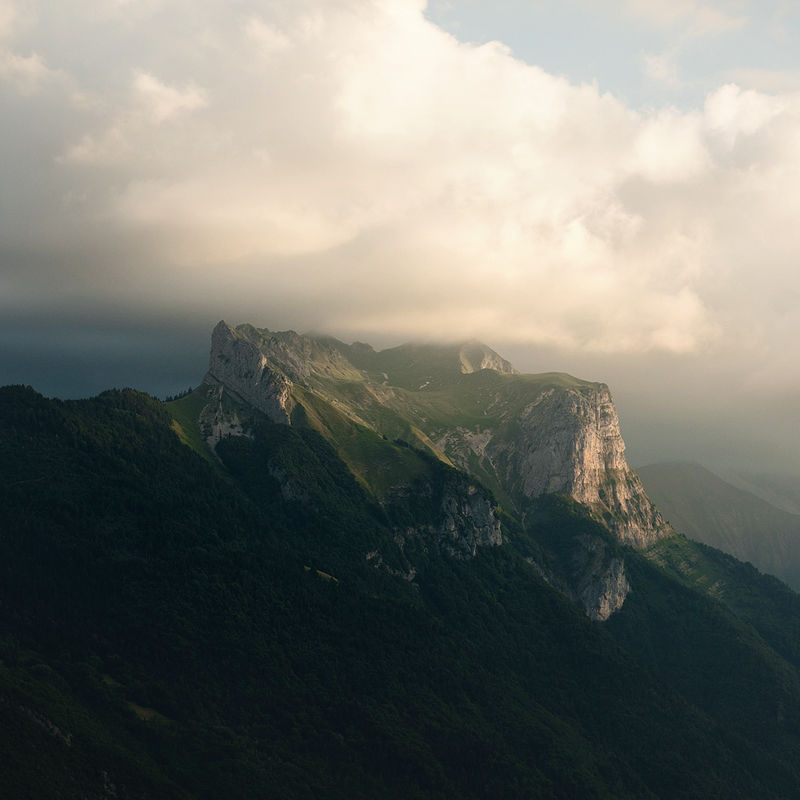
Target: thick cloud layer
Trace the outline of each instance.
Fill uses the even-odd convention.
[[[154,0],[63,0],[55,7],[40,0],[0,0],[0,146],[4,175],[0,190],[0,306],[7,319],[95,318],[115,309],[179,318],[248,320],[271,327],[316,328],[369,340],[478,337],[500,346],[545,347],[572,357],[685,358],[694,370],[741,376],[735,392],[797,391],[800,366],[792,354],[800,329],[796,260],[800,247],[800,93],[764,94],[732,83],[719,86],[695,110],[635,110],[593,85],[576,85],[517,59],[502,44],[464,45],[426,19],[420,0],[294,0],[290,2]],[[647,4],[629,1],[628,12],[703,31],[741,27],[745,20],[697,3]]]

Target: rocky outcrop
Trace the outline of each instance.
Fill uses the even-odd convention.
[[[583,608],[588,617],[598,621],[604,621],[621,608],[631,588],[625,572],[624,560],[614,553],[608,542],[601,536],[589,534],[577,537],[568,555],[562,555],[539,561],[531,557],[525,559],[541,578]]]
[[[473,459],[477,458],[487,472],[493,475],[509,495],[521,500],[551,493],[566,494],[590,507],[598,518],[623,542],[639,548],[645,548],[673,532],[649,500],[639,479],[625,461],[625,447],[620,431],[618,418],[607,385],[586,383],[570,388],[548,388],[538,394],[513,418],[494,430],[484,429],[479,435],[459,428],[448,432],[436,442],[451,461],[464,469],[472,469]]]
[[[624,562],[620,559],[612,559],[606,569],[593,580],[586,584],[579,596],[588,616],[593,619],[600,621],[605,621],[614,613],[622,607],[630,589],[630,585],[625,574]]]
[[[407,504],[413,495],[417,508],[421,496],[428,509],[428,521],[421,519],[412,524],[395,528],[394,543],[396,548],[393,552],[374,550],[364,555],[367,563],[412,583],[416,578],[420,558],[432,553],[442,554],[460,560],[466,560],[476,556],[480,548],[501,546],[505,541],[497,514],[497,507],[485,491],[465,480],[463,475],[451,480],[436,500],[433,486],[417,484],[413,487],[398,487],[389,503],[396,509]]]
[[[209,369],[204,379],[205,384],[223,386],[236,397],[265,414],[271,421],[288,424],[290,417],[290,397],[292,382],[282,371],[271,364],[254,342],[221,320],[213,330]]]
[[[229,408],[224,398],[225,388],[222,384],[212,385],[207,385],[207,395],[208,401],[202,410],[199,419],[201,433],[209,447],[213,452],[221,439],[227,436],[250,436],[250,419],[243,419],[237,407]]]
[[[461,346],[458,355],[462,374],[467,374],[485,369],[490,369],[503,374],[520,374],[510,363],[488,347],[477,341],[471,341]]]
[[[475,557],[479,548],[499,546],[505,542],[496,505],[485,491],[471,483],[463,476],[453,471],[451,478],[440,493],[429,484],[417,484],[412,487],[398,487],[388,504],[389,508],[399,508],[408,504],[409,498],[413,495],[418,517],[410,524],[395,530],[395,542],[409,565],[409,569],[413,568],[414,550],[419,549],[423,552],[438,552],[461,560]],[[420,513],[423,506],[428,508],[428,513]]]
[[[623,559],[610,555],[608,545],[598,537],[584,536],[572,556],[572,567],[571,596],[585,608],[588,617],[603,622],[622,607],[630,589],[630,585],[626,577]]]
[[[466,489],[448,494],[443,497],[440,509],[441,517],[437,533],[438,546],[453,556],[461,558],[473,557],[479,547],[497,546],[503,544],[503,537],[500,522],[496,515],[496,508],[487,497],[474,486],[470,484]]]

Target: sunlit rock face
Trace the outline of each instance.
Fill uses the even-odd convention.
[[[638,477],[625,461],[625,447],[620,431],[618,417],[607,386],[603,384],[591,384],[579,389],[547,392],[531,404],[519,418],[520,436],[516,447],[508,446],[507,457],[509,479],[517,481],[523,493],[530,497],[546,493],[564,493],[589,506],[620,540],[642,549],[672,532],[648,498]]]
[[[469,469],[475,458],[496,476],[498,481],[513,498],[531,498],[550,493],[566,494],[590,507],[598,518],[623,542],[638,548],[645,548],[673,532],[649,500],[639,479],[625,461],[625,447],[620,431],[618,417],[607,386],[601,384],[583,383],[573,388],[549,388],[533,396],[520,412],[494,429],[485,429],[479,434],[462,429],[447,432],[436,441],[451,461],[464,469]]]

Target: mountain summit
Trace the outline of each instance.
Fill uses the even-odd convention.
[[[238,425],[239,414],[226,414],[221,405],[225,396],[249,404],[275,422],[293,424],[297,411],[339,449],[347,449],[328,425],[307,407],[324,403],[353,422],[389,439],[400,437],[475,477],[511,508],[521,512],[527,500],[545,494],[565,494],[589,507],[620,541],[643,549],[672,532],[647,497],[640,481],[627,464],[616,411],[607,385],[579,380],[564,374],[522,375],[494,351],[477,341],[448,346],[408,344],[378,352],[363,344],[348,345],[332,338],[300,335],[292,331],[274,332],[244,324],[233,328],[222,320],[213,331],[209,369],[204,383],[216,390],[203,415],[213,422],[208,438],[211,444]]]
[[[462,557],[472,557],[480,547],[501,545],[514,525],[529,530],[533,520],[532,505],[541,496],[562,495],[576,502],[620,544],[644,550],[674,533],[649,500],[637,475],[627,465],[617,414],[607,386],[559,373],[524,375],[483,343],[475,341],[449,345],[408,344],[378,352],[364,343],[347,344],[330,337],[258,329],[248,324],[232,327],[222,320],[213,330],[209,368],[202,385],[185,404],[192,407],[198,435],[212,452],[231,437],[252,437],[259,420],[316,431],[329,443],[357,480],[389,514],[415,522],[396,526],[394,569],[412,581],[418,566],[413,547],[434,548]],[[575,543],[575,551],[561,559],[533,552],[527,558],[551,584],[584,607],[589,616],[603,621],[622,606],[630,588],[623,559],[605,539],[594,534]],[[446,487],[425,516],[417,503],[411,512],[412,497],[432,496],[432,486],[443,479]],[[278,464],[272,464],[270,473],[279,478],[285,496],[294,497],[303,491]],[[385,549],[363,554],[380,566],[393,559]]]

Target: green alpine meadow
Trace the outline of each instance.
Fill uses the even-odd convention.
[[[800,597],[777,579],[719,550],[688,538],[659,513],[628,461],[609,387],[558,373],[525,375],[481,342],[403,345],[378,352],[367,344],[219,322],[212,334],[208,371],[190,392],[166,402],[128,388],[81,400],[47,399],[29,386],[11,385],[0,391],[0,797],[44,800],[273,798],[282,800],[566,798],[791,798],[800,795]]]

